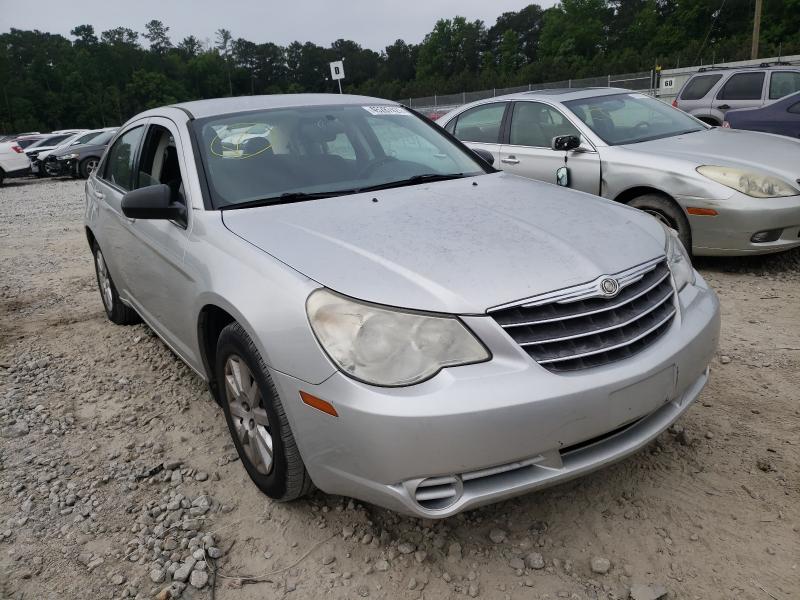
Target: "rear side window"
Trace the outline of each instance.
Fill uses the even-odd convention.
[[[732,76],[724,85],[717,98],[721,100],[757,100],[761,99],[764,80],[765,76],[765,72],[755,72],[753,73],[739,73]]]
[[[771,74],[769,95],[769,99],[775,99],[782,98],[790,94],[800,91],[800,72],[787,72],[774,72]]]
[[[691,79],[685,87],[681,94],[681,99],[686,100],[698,100],[703,98],[716,84],[723,76],[719,74],[713,75],[702,75]]]
[[[104,172],[104,179],[122,189],[127,191],[133,188],[134,164],[138,147],[144,130],[143,126],[139,126],[124,133],[113,145],[109,151]]]
[[[501,125],[506,106],[504,102],[478,106],[466,111],[459,116],[456,124],[454,133],[457,138],[463,141],[489,143],[498,143]]]

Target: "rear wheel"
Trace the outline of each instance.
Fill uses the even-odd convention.
[[[279,501],[291,501],[308,493],[314,488],[302,460],[277,391],[259,352],[240,324],[234,322],[225,327],[220,334],[217,345],[215,372],[219,385],[217,391],[235,447],[245,469],[258,488],[268,496]]]
[[[79,173],[82,178],[87,179],[91,174],[97,167],[99,162],[99,159],[95,157],[91,157],[83,160],[79,165]]]
[[[135,310],[123,303],[120,299],[108,269],[103,255],[96,241],[93,245],[93,251],[96,274],[99,289],[104,308],[108,318],[117,325],[128,325],[140,322],[140,318],[138,314]]]
[[[4,182],[5,175],[4,171],[0,168],[0,186],[2,186]]]
[[[627,203],[631,206],[639,209],[650,214],[664,224],[678,232],[678,236],[687,251],[691,254],[691,230],[689,222],[681,207],[673,200],[666,196],[655,194],[647,194],[635,198]]]

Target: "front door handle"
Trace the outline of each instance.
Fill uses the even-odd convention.
[[[502,158],[501,161],[502,162],[506,164],[517,164],[521,161],[515,158],[516,157],[512,155],[505,158]]]
[[[726,104],[722,104],[724,105],[719,105],[718,108],[722,110],[726,110],[730,109],[730,106]]]
[[[95,190],[94,193],[95,197],[99,200],[103,200],[105,197],[105,196],[102,192]]]

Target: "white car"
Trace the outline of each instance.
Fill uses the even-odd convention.
[[[25,149],[25,152],[28,156],[31,162],[31,172],[39,177],[44,175],[41,161],[52,151],[61,145],[79,136],[87,130],[74,131],[52,134],[36,142]]]
[[[30,174],[30,161],[24,150],[20,146],[14,142],[7,142],[5,143],[0,143],[0,184],[1,186],[6,178],[17,177]]]

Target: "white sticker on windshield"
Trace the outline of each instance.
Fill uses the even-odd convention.
[[[644,99],[648,98],[648,96],[644,94],[640,93],[630,93],[628,97],[640,99],[644,98]]]
[[[376,116],[385,115],[410,115],[410,113],[400,106],[388,105],[379,105],[375,106],[363,106],[364,109],[371,114]]]

